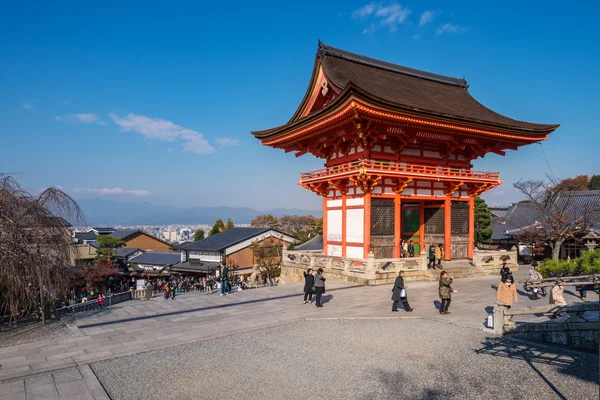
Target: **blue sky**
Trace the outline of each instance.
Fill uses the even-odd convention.
[[[598,42],[600,5],[592,2],[504,2],[492,8],[481,2],[366,2],[362,1],[244,2],[43,2],[22,1],[3,4],[0,20],[0,171],[14,173],[23,186],[33,191],[58,185],[77,198],[93,197],[184,206],[246,206],[264,210],[275,207],[320,209],[321,199],[296,185],[300,173],[321,168],[323,162],[309,155],[298,158],[278,150],[262,147],[249,131],[269,128],[286,122],[297,108],[309,83],[318,39],[333,46],[415,68],[468,79],[471,94],[491,109],[517,119],[562,125],[542,146],[557,177],[600,173],[597,151],[600,91]],[[483,196],[491,204],[500,205],[521,199],[511,184],[520,179],[541,179],[549,171],[538,144],[507,152],[506,156],[489,155],[474,162],[475,169],[500,172],[505,184]]]

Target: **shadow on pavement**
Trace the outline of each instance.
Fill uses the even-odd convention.
[[[442,389],[429,389],[419,390],[421,393],[415,393],[416,389],[409,378],[404,373],[399,371],[393,372],[382,370],[375,373],[382,385],[384,390],[384,395],[380,397],[380,393],[373,397],[365,396],[366,399],[376,398],[395,399],[409,398],[415,400],[440,400],[452,398],[452,393]]]
[[[558,372],[594,383],[599,383],[598,371],[600,366],[598,357],[592,354],[582,353],[555,348],[549,346],[512,340],[508,338],[487,338],[482,344],[482,348],[474,350],[476,354],[483,354],[519,360],[524,360],[531,368],[560,399],[567,399],[564,395],[546,378],[544,374],[535,364],[541,364],[550,365],[556,367]]]
[[[223,304],[204,307],[194,308],[163,313],[126,318],[110,321],[100,322],[80,325],[76,324],[79,329],[89,328],[116,324],[135,321],[171,316],[207,310],[211,310],[249,304],[258,303],[289,298],[296,297],[303,297],[304,293],[296,293],[292,294],[266,298],[250,300],[233,303]],[[349,286],[331,289],[327,292],[336,291],[356,288],[361,287],[364,285],[352,285],[354,286]],[[331,295],[322,297],[323,303],[328,301],[334,296]]]

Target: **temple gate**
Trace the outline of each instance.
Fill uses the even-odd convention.
[[[505,150],[545,140],[558,126],[517,121],[494,112],[476,101],[469,93],[466,81],[413,69],[366,57],[331,47],[319,42],[311,82],[300,106],[287,124],[267,130],[252,132],[261,144],[296,153],[296,157],[309,153],[326,161],[323,169],[301,174],[300,185],[323,197],[324,253],[328,255],[365,259],[370,251],[378,258],[397,258],[401,256],[403,243],[413,240],[416,256],[431,245],[443,244],[445,258],[472,258],[474,246],[474,197],[502,183],[497,172],[473,171],[471,161],[490,152],[505,155]]]

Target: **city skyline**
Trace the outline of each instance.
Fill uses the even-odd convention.
[[[35,192],[49,186],[59,186],[77,199],[95,198],[183,207],[202,206],[251,207],[262,211],[277,207],[319,210],[322,199],[296,185],[300,173],[322,168],[324,162],[308,155],[296,159],[278,151],[260,146],[249,132],[283,124],[291,117],[302,98],[310,76],[318,38],[336,47],[418,69],[468,79],[471,94],[488,107],[513,118],[542,123],[561,123],[561,127],[546,142],[507,152],[506,156],[490,155],[474,161],[474,169],[499,172],[504,184],[483,196],[491,206],[507,205],[523,199],[511,185],[520,179],[541,179],[551,173],[560,178],[593,173],[594,146],[587,145],[597,132],[598,81],[594,70],[598,55],[589,53],[599,32],[592,18],[599,6],[565,9],[560,2],[516,4],[492,12],[478,3],[449,6],[441,2],[351,2],[332,2],[285,11],[266,5],[253,6],[199,5],[170,11],[150,6],[142,9],[130,6],[40,4],[35,9],[12,3],[1,17],[0,32],[13,40],[0,43],[0,74],[11,79],[0,80],[0,119],[0,172],[12,172],[25,189]],[[566,151],[584,161],[576,163],[563,156]]]

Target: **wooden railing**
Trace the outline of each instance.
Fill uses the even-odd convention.
[[[378,172],[402,176],[406,175],[411,177],[418,176],[431,178],[442,177],[458,180],[473,180],[480,181],[499,182],[499,172],[486,172],[467,169],[463,168],[441,167],[410,164],[396,162],[369,160],[361,160],[337,165],[314,171],[300,174],[302,182],[333,176],[351,174],[361,170],[374,173]]]

